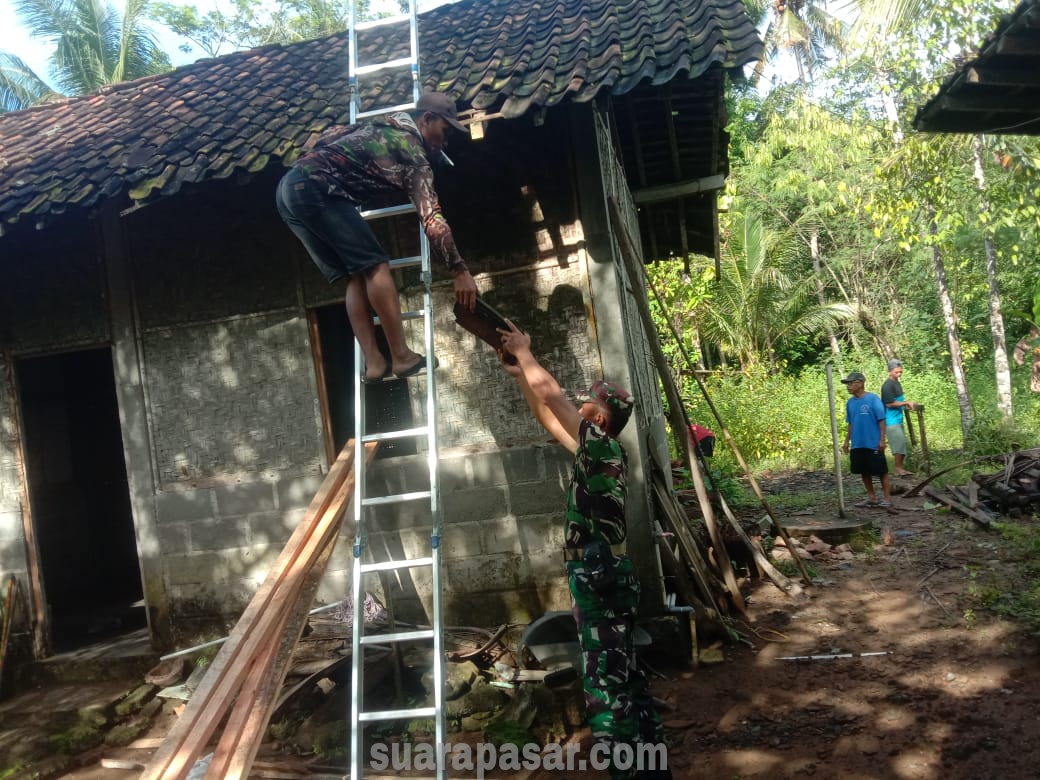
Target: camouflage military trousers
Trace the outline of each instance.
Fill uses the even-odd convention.
[[[607,586],[598,590],[591,585],[583,560],[566,563],[574,617],[577,625],[582,654],[586,718],[594,737],[611,748],[622,743],[636,747],[640,742],[657,744],[663,741],[660,719],[654,707],[645,677],[636,664],[632,632],[640,594],[639,582],[628,556],[620,556],[614,559],[614,576]],[[610,764],[611,778],[628,778],[636,776],[635,768],[623,770]]]

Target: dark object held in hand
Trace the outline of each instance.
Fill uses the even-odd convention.
[[[471,312],[461,304],[456,303],[453,309],[457,324],[473,334],[497,350],[502,349],[501,336],[497,329],[509,330],[508,326],[503,316],[478,296],[475,311]],[[505,353],[505,361],[511,365],[516,364],[516,358],[509,353]]]

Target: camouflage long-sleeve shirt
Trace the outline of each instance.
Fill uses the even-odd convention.
[[[625,514],[627,463],[625,451],[618,440],[608,435],[589,420],[584,419],[580,422],[578,443],[567,503],[565,537],[566,547],[582,547],[594,541],[605,541],[611,544],[618,544],[625,540],[627,533]]]
[[[412,118],[405,112],[352,125],[333,127],[322,134],[313,150],[303,155],[295,164],[322,186],[330,196],[343,197],[359,205],[373,197],[395,191],[404,192],[415,207],[430,243],[433,256],[442,260],[452,272],[465,270],[465,265],[455,243],[451,228],[442,213],[434,183],[432,167],[427,156],[422,137]]]

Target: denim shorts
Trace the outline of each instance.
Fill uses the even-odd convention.
[[[283,220],[300,240],[321,272],[330,283],[361,273],[390,260],[354,203],[345,198],[327,195],[318,183],[311,179],[305,171],[293,168],[281,180],[276,191],[276,206]]]

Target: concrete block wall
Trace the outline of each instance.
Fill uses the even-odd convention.
[[[445,453],[439,462],[444,525],[442,544],[442,590],[447,624],[492,626],[505,622],[532,620],[548,610],[569,608],[569,601],[561,551],[563,544],[563,512],[570,475],[571,456],[556,444],[497,450]],[[430,554],[429,519],[425,501],[413,505],[376,507],[367,522],[371,530],[365,561],[416,558]],[[432,585],[428,568],[384,578],[382,584],[374,575],[364,586],[385,601],[392,599],[398,618],[422,624],[430,618]],[[424,455],[378,461],[367,476],[371,496],[428,488],[428,464]],[[351,591],[353,534],[349,522],[330,563],[318,598],[326,603],[338,600]]]
[[[237,614],[244,608],[305,513],[323,478],[320,474],[293,477],[284,476],[194,490],[169,491],[158,494],[155,501],[163,577],[172,606],[171,614],[175,624],[182,620],[185,627],[217,617]]]

